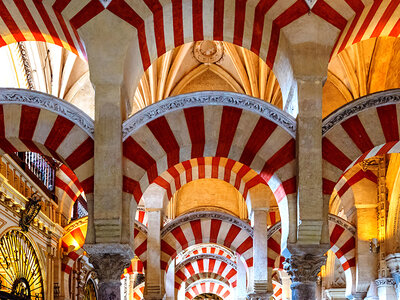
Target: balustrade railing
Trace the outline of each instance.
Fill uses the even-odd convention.
[[[57,164],[52,158],[48,158],[41,155],[37,153],[31,152],[20,152],[16,155],[24,162],[29,169],[45,186],[50,192],[53,192],[55,187],[55,180],[56,168]]]

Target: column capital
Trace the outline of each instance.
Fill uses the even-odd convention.
[[[119,281],[122,273],[125,268],[129,267],[131,260],[134,256],[133,252],[130,246],[126,244],[89,244],[84,246],[89,255],[89,261],[94,267],[96,271],[97,276],[100,281]]]
[[[378,288],[380,287],[389,286],[394,286],[395,284],[395,280],[392,278],[378,278],[380,279],[376,279],[375,282]]]
[[[316,282],[318,273],[320,272],[320,268],[326,263],[326,256],[318,256],[311,254],[307,254],[303,255],[293,255],[285,260],[284,264],[284,269],[290,276],[291,274],[291,279],[293,283],[298,282],[304,283],[309,282]]]
[[[393,277],[394,277],[396,273],[399,277],[400,275],[400,253],[395,253],[387,255],[386,260],[387,265]]]

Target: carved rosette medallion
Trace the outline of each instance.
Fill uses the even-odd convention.
[[[205,41],[201,41],[195,42],[195,43],[193,47],[193,54],[196,59],[201,63],[210,64],[218,62],[223,56],[224,52],[224,48],[222,42],[217,41],[203,40]]]
[[[297,256],[293,255],[289,258],[287,258],[283,264],[285,270],[291,277],[292,282],[316,282],[320,269],[326,262],[326,256],[317,256],[308,254],[301,256]]]

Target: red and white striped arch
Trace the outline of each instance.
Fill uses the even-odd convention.
[[[311,10],[305,0],[280,0],[270,1],[264,0],[252,2],[227,0],[210,0],[206,2],[181,0],[182,1],[163,2],[157,1],[153,2],[132,0],[113,0],[107,9],[131,25],[137,31],[137,37],[133,43],[136,49],[137,59],[133,62],[136,66],[141,64],[144,71],[150,66],[151,62],[166,52],[187,42],[202,40],[223,40],[249,49],[266,61],[269,67],[273,68],[277,54],[279,50],[280,36],[283,28],[291,29],[304,23],[308,13],[315,14],[331,26],[332,30],[341,33],[341,41],[347,40],[347,31],[352,32],[358,21],[365,19],[365,4],[371,2],[367,0],[318,0]],[[395,16],[392,12],[394,5],[387,5],[391,1],[385,0],[385,7],[390,6],[389,14]],[[380,24],[387,24],[383,15]]]
[[[20,89],[0,89],[0,147],[5,153],[16,152],[36,152],[46,156],[50,156],[67,165],[77,177],[86,195],[93,194],[93,178],[94,173],[93,164],[94,149],[93,132],[93,121],[83,112],[62,100],[46,94]]]
[[[247,183],[247,189],[261,180],[270,187],[277,201],[282,219],[289,220],[288,203],[295,204],[296,182],[295,143],[296,122],[292,117],[269,104],[251,97],[234,93],[216,92],[200,92],[172,97],[147,107],[123,123],[124,141],[123,145],[124,165],[124,178],[123,189],[126,198],[132,194],[138,204],[147,187],[156,181],[166,189],[170,194],[184,183],[197,177],[212,178],[213,176],[231,181],[236,180],[242,176],[242,181],[237,181],[237,186],[245,192]],[[288,233],[288,221],[283,226],[284,238]],[[206,160],[210,167],[205,166]]]
[[[147,226],[147,215],[144,207],[137,207],[136,213],[135,216],[135,220],[141,223],[145,226]]]
[[[33,41],[53,43],[66,49],[86,59],[86,52],[84,43],[76,30],[104,9],[100,1],[90,0],[69,1],[63,0],[46,0],[42,1],[36,0],[22,0],[16,1],[6,0],[0,2],[0,47],[16,42],[27,41]]]
[[[356,231],[355,227],[346,221],[339,217],[331,214],[328,217],[329,223],[328,221],[329,227],[331,249],[335,254],[341,264],[345,273],[346,279],[346,295],[351,295],[353,287],[355,286],[356,275],[355,271],[356,265],[356,248],[355,250],[356,244],[355,237]]]
[[[202,254],[211,254],[223,256],[229,259],[233,259],[232,254],[226,249],[225,248],[218,245],[199,245],[192,249],[192,250],[185,253],[184,259],[190,258],[190,257]]]
[[[223,282],[224,283],[227,285],[229,285],[229,283],[226,279],[219,275],[215,273],[201,273],[199,274],[195,274],[187,279],[185,283],[187,287],[197,281],[199,281],[205,279],[212,279]]]
[[[352,186],[364,179],[368,180],[374,183],[377,183],[377,177],[372,171],[368,170],[364,171],[361,167],[353,166],[357,169],[356,170],[347,172],[344,176],[342,176],[337,184],[336,183],[335,189],[337,193],[340,198],[346,198],[346,194],[348,193]]]
[[[154,1],[156,2],[128,0],[113,0],[107,9],[131,25],[137,33],[137,37],[133,42],[137,51],[137,59],[135,63],[142,66],[145,71],[155,59],[166,52],[187,42],[202,40],[222,40],[250,49],[264,60],[272,68],[277,54],[281,29],[308,12],[309,8],[304,0],[270,1],[264,0],[253,2],[227,0],[189,1],[185,0],[166,2]]]
[[[354,186],[361,182],[361,181],[366,180],[371,182],[377,185],[377,176],[370,170],[364,171],[360,165],[356,165],[343,175],[338,182],[335,187],[335,191],[336,191],[340,201],[344,210],[344,213],[347,214],[350,210],[354,208],[355,203],[354,192],[353,190]],[[331,211],[331,213],[335,214],[335,211]]]
[[[252,230],[251,226],[239,219],[230,215],[217,212],[203,212],[201,213],[190,213],[179,217],[172,221],[162,229],[161,236],[161,265],[162,269],[166,270],[170,260],[174,258],[178,253],[192,245],[200,243],[213,243],[225,246],[243,257],[249,269],[253,267],[253,249]]]
[[[70,217],[72,208],[76,200],[82,195],[83,189],[78,179],[74,173],[63,163],[56,172],[55,183],[55,191],[61,211]]]
[[[341,263],[346,275],[346,295],[351,294],[351,289],[355,282],[355,268],[356,264],[355,255],[355,238],[356,230],[354,226],[345,220],[335,215],[329,214],[328,219],[331,250],[333,251]],[[284,259],[280,254],[281,247],[280,244],[280,222],[268,230],[268,266],[269,274],[272,274],[272,270],[276,268],[281,269]]]
[[[261,57],[272,69],[278,51],[281,31],[285,27],[298,26],[298,20],[304,17],[310,10],[305,0],[282,0],[268,1],[264,0],[253,2],[226,0],[210,0],[206,3],[195,0],[191,1],[154,2],[131,0],[111,0],[105,8],[99,0],[43,0],[27,0],[15,1],[8,0],[0,2],[0,46],[22,41],[41,41],[54,43],[82,56],[86,56],[84,44],[77,30],[101,12],[106,9],[132,26],[137,33],[133,43],[136,53],[136,63],[142,66],[141,72],[149,67],[152,61],[166,52],[186,42],[206,39],[227,41],[249,49]],[[398,17],[400,9],[398,1],[384,0],[375,1],[359,0],[344,1],[330,0],[318,0],[310,11],[329,24],[340,33],[333,54],[340,52],[347,46],[366,39],[381,36],[399,36],[400,28]]]
[[[125,274],[133,274],[135,273],[140,274],[144,274],[144,265],[142,261],[138,259],[133,259],[131,262],[130,266],[128,268],[124,269],[124,273],[120,276],[122,280],[125,276]]]
[[[142,224],[137,221],[135,221],[134,226],[134,251],[136,256],[139,257],[140,260],[143,264],[145,268],[146,267],[147,255],[147,228]]]
[[[182,283],[188,279],[196,274],[205,273],[212,273],[217,274],[226,279],[229,283],[232,288],[235,288],[237,284],[237,271],[233,264],[228,262],[224,259],[219,258],[218,255],[214,255],[210,256],[202,256],[195,260],[191,260],[186,263],[183,263],[175,273],[175,289],[179,290]]]
[[[248,190],[260,183],[265,185],[265,181],[253,170],[247,166],[239,162],[223,157],[201,157],[199,158],[195,158],[188,161],[182,162],[170,168],[155,179],[154,182],[165,189],[169,199],[184,185],[194,180],[209,178],[219,179],[231,184],[242,194],[244,199],[247,199],[247,207],[250,212],[252,206],[247,197]]]
[[[369,5],[365,5],[367,1],[355,0],[350,1],[346,1],[350,7],[355,13],[343,29],[336,43],[336,45],[333,51],[333,55],[336,55],[347,47],[359,42],[370,38],[383,37],[398,37],[400,33],[400,23],[399,19],[400,11],[400,5],[399,1],[388,0],[368,1]]]
[[[143,296],[145,285],[144,281],[143,283],[142,283],[136,287],[134,288],[133,293],[133,299],[138,300],[144,299],[143,298]]]
[[[203,279],[205,280],[198,281],[195,283],[189,286],[185,291],[185,295],[188,299],[192,299],[201,294],[206,293],[210,293],[215,294],[219,296],[223,299],[231,299],[233,295],[232,291],[229,287],[229,286],[225,284],[220,281],[209,279]]]
[[[277,224],[269,229],[267,235],[268,233],[268,241],[267,243],[268,247],[268,251],[267,255],[268,259],[268,274],[272,275],[273,274],[273,270],[278,269],[283,269],[283,262],[285,259],[281,254],[281,232],[280,223],[277,223]]]
[[[64,272],[69,275],[71,272],[72,268],[74,264],[77,260],[79,258],[83,255],[85,251],[84,252],[83,248],[79,248],[78,250],[69,252],[67,256],[64,256],[61,267],[62,272]]]
[[[348,104],[323,120],[323,137],[322,144],[323,166],[323,190],[327,201],[328,201],[336,185],[343,174],[356,164],[373,156],[400,152],[399,134],[400,106],[399,102],[400,96],[399,90],[390,90],[363,97]]]

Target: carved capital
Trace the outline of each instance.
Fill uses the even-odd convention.
[[[291,277],[292,282],[316,282],[318,273],[320,272],[320,268],[326,263],[326,256],[317,256],[310,254],[306,254],[304,255],[293,255],[289,258],[287,258],[283,264],[284,265],[284,269]]]
[[[123,272],[125,268],[129,267],[132,258],[134,257],[133,252],[129,245],[121,244],[89,244],[85,248],[89,255],[89,261],[94,267],[98,277],[100,281],[119,281]]]
[[[378,288],[382,286],[394,286],[395,284],[395,280],[392,278],[378,278],[380,279],[376,279],[375,282]]]
[[[393,278],[395,278],[397,283],[399,283],[400,275],[400,253],[392,253],[394,254],[389,254],[386,258],[386,262],[391,274]]]

